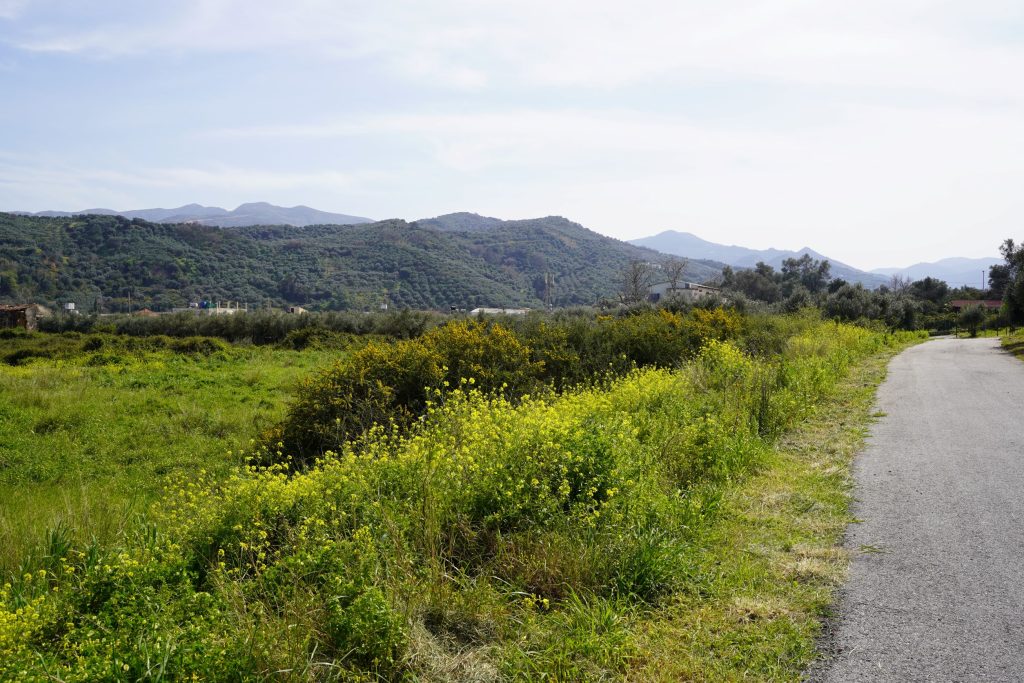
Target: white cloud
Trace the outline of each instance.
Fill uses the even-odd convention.
[[[819,2],[808,0],[726,0],[718,2],[646,0],[624,3],[614,0],[521,0],[515,3],[449,0],[427,3],[410,0],[370,3],[329,0],[191,0],[179,3],[175,12],[149,12],[145,18],[72,22],[35,18],[13,39],[26,49],[114,56],[151,52],[211,52],[285,49],[343,58],[368,57],[412,81],[467,88],[513,84],[607,88],[636,83],[662,86],[705,78],[759,79],[800,84],[922,89],[956,95],[1013,97],[1019,101],[1020,94],[1007,86],[1007,76],[1024,72],[1024,50],[1019,42],[985,40],[986,36],[1008,18],[1020,20],[1020,10],[1004,0],[981,0],[963,5],[939,0]]]
[[[183,203],[201,201],[212,203],[239,203],[256,200],[274,201],[279,197],[287,198],[295,195],[359,194],[367,184],[382,182],[387,176],[373,171],[348,173],[332,170],[289,172],[215,164],[200,168],[177,167],[107,168],[82,167],[52,159],[29,159],[16,155],[0,154],[0,199],[9,209],[26,210],[58,209],[76,210],[101,206],[123,210],[148,207],[147,202],[161,204],[160,197]],[[53,197],[64,198],[59,204],[53,204]]]
[[[27,0],[0,0],[0,19],[7,20],[11,20],[17,18],[21,13],[24,7],[27,3]]]
[[[392,114],[350,118],[333,122],[211,130],[202,135],[207,139],[235,138],[255,140],[262,138],[286,138],[320,140],[335,138],[405,138],[411,143],[424,142],[435,155],[435,161],[456,170],[478,171],[493,167],[530,166],[563,159],[568,162],[588,163],[593,156],[640,154],[663,157],[700,152],[753,156],[780,153],[790,145],[782,136],[697,126],[684,120],[649,115],[629,110],[612,111],[513,109],[508,111],[458,114]]]
[[[940,258],[953,253],[991,254],[1024,210],[1019,159],[1024,158],[1024,129],[1015,108],[980,109],[949,104],[919,108],[856,104],[840,107],[834,120],[792,130],[738,130],[624,110],[607,112],[529,109],[478,115],[390,115],[324,123],[218,131],[210,137],[234,136],[258,144],[260,138],[282,137],[327,146],[336,138],[402,140],[425,147],[418,167],[388,180],[413,217],[469,207],[505,217],[562,213],[607,234],[629,239],[669,228],[693,230],[710,238],[755,246],[796,248],[806,245],[861,266]],[[424,167],[448,186],[462,185],[462,195],[450,190],[440,197],[410,200]],[[464,196],[462,207],[451,199]]]
[[[72,17],[48,0],[24,4],[0,0],[0,16],[14,15],[5,39],[26,49],[130,61],[138,56],[200,55],[214,64],[221,53],[252,53],[311,71],[289,94],[299,103],[291,114],[239,102],[238,120],[286,122],[207,131],[194,165],[155,143],[139,173],[113,163],[96,172],[85,158],[69,169],[52,160],[0,169],[8,204],[23,196],[53,208],[51,197],[79,199],[80,205],[170,203],[161,196],[216,203],[255,198],[318,205],[343,192],[379,202],[372,206],[325,206],[350,213],[420,215],[470,208],[509,216],[562,213],[609,234],[628,237],[667,228],[691,229],[712,238],[760,246],[811,247],[863,265],[938,257],[973,248],[990,253],[1024,213],[1019,189],[1024,181],[1024,90],[1016,85],[1024,68],[1024,6],[1013,0],[860,0],[584,1],[389,0],[375,3],[333,0],[191,0],[157,6],[120,0],[84,5]],[[316,109],[302,106],[301,87],[323,93],[333,70],[357,69],[365,78]],[[259,160],[257,168],[217,164],[236,152]],[[275,154],[312,171],[284,171],[274,165]],[[174,130],[179,142],[193,123],[153,121]],[[388,168],[387,178],[361,169]],[[267,80],[260,96],[282,84]],[[197,105],[196,128],[207,126]]]

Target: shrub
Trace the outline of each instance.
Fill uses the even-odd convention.
[[[971,337],[976,337],[978,330],[986,320],[986,315],[984,309],[980,306],[969,306],[963,309],[959,314],[957,318],[957,324],[962,327],[966,328],[969,332]]]
[[[318,327],[307,327],[290,331],[279,344],[283,348],[298,350],[313,349],[343,349],[352,344],[354,338],[351,334]]]
[[[369,335],[376,334],[398,339],[415,338],[440,322],[443,318],[436,314],[403,310],[395,312],[365,314],[361,313],[309,313],[299,315],[267,310],[255,310],[227,315],[196,315],[190,311],[153,317],[121,316],[103,317],[84,315],[51,317],[40,320],[40,330],[47,332],[105,332],[140,337],[163,335],[174,337],[205,336],[219,338],[229,342],[250,342],[257,345],[282,343],[293,333],[302,330],[313,330],[330,333]]]
[[[405,429],[426,410],[429,401],[467,381],[486,393],[496,393],[512,399],[549,387],[558,391],[624,374],[637,367],[675,367],[694,355],[707,341],[734,339],[742,332],[743,318],[733,310],[696,308],[687,315],[642,307],[618,316],[565,315],[548,319],[537,315],[509,323],[515,328],[492,322],[454,321],[428,331],[418,338],[393,342],[373,342],[304,384],[283,423],[265,436],[263,449],[254,456],[258,463],[282,462],[290,457],[295,465],[307,466],[327,450],[338,450],[346,441],[358,438],[375,424]],[[312,330],[291,332],[293,344],[312,337]]]
[[[510,331],[498,325],[461,321],[433,329],[420,338],[391,343],[373,342],[303,384],[281,427],[270,435],[268,447],[257,459],[261,462],[278,461],[277,450],[292,457],[297,464],[308,465],[326,450],[339,448],[347,441],[361,436],[374,425],[394,425],[403,429],[424,412],[431,397],[456,387],[464,380],[486,391],[519,396],[539,387],[544,364],[531,358],[530,350]],[[282,444],[275,448],[275,438]]]
[[[169,343],[169,348],[176,353],[182,354],[203,355],[211,355],[218,352],[225,351],[229,348],[226,343],[218,339],[206,337],[186,337],[186,338],[174,340]]]

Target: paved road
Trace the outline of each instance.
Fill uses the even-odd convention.
[[[853,681],[1024,681],[1024,363],[1002,352],[993,339],[962,340],[940,339],[914,347],[894,359],[878,395],[878,408],[887,414],[874,427],[866,449],[854,466],[857,485],[854,515],[863,522],[851,525],[846,544],[854,553],[849,580],[840,602],[840,618],[830,643],[833,660],[812,677],[827,683]]]

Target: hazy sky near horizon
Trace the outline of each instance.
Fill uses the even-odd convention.
[[[903,265],[950,256],[990,256],[1005,237],[1024,239],[1024,4],[1017,0],[696,1],[460,0],[350,2],[346,0],[172,0],[153,4],[122,0],[0,0],[0,210],[170,207],[192,202],[231,208],[245,201],[266,201],[375,217],[421,218],[461,210],[512,219],[560,214],[607,235],[629,240],[671,228],[750,247],[811,248],[861,268]]]

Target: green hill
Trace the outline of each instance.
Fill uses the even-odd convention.
[[[80,309],[92,310],[98,297],[104,310],[119,310],[131,292],[133,304],[161,310],[203,299],[247,302],[251,305],[299,304],[316,309],[356,309],[388,305],[421,309],[543,305],[546,274],[555,278],[550,300],[556,305],[588,304],[615,296],[620,273],[631,260],[659,262],[665,255],[606,237],[559,217],[517,221],[473,220],[473,214],[459,214],[456,222],[442,217],[409,224],[401,219],[354,225],[212,227],[194,224],[164,224],[107,215],[40,217],[0,213],[0,301],[75,302]],[[686,271],[687,279],[702,281],[718,273],[713,262],[691,262]]]

